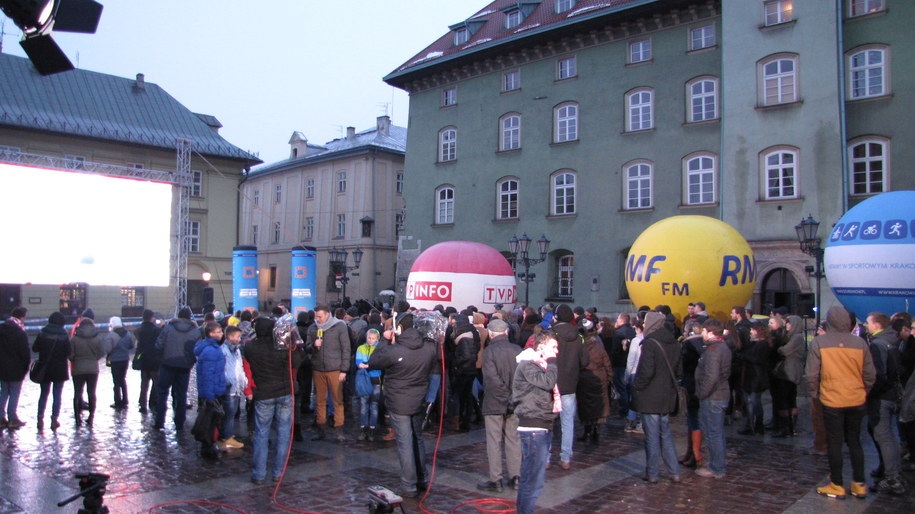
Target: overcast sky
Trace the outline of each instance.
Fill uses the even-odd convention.
[[[160,86],[192,111],[216,116],[223,125],[221,135],[240,148],[257,153],[267,164],[289,157],[288,141],[293,131],[302,131],[310,142],[321,144],[345,134],[346,125],[361,130],[374,127],[375,118],[388,112],[396,125],[407,126],[408,95],[383,83],[382,78],[448,31],[447,27],[469,17],[487,4],[487,0],[350,0],[346,1],[276,0],[257,2],[234,0],[98,0],[105,6],[96,35],[54,33],[54,38],[78,68],[129,78],[144,72],[146,81]],[[25,56],[18,43],[19,29],[0,14],[4,22],[3,53]]]

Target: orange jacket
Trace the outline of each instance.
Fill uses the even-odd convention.
[[[812,398],[818,398],[824,406],[835,408],[855,407],[865,404],[867,393],[876,381],[876,373],[871,354],[865,341],[849,332],[850,322],[847,311],[839,306],[830,307],[827,317],[827,333],[817,337],[812,341],[806,364],[806,373],[809,391]]]

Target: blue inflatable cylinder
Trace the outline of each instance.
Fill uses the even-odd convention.
[[[257,310],[258,304],[257,248],[253,246],[235,246],[232,254],[233,270],[233,310]]]
[[[313,310],[316,305],[316,268],[317,248],[299,246],[292,249],[291,254],[291,312],[295,315],[301,311]]]

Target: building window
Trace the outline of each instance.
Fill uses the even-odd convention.
[[[312,178],[307,178],[305,184],[305,199],[313,199],[315,190],[315,180]]]
[[[125,307],[143,307],[145,304],[145,288],[123,287],[120,289],[121,301],[121,305]]]
[[[336,238],[346,238],[346,214],[337,214],[336,233]]]
[[[566,171],[562,171],[553,175],[552,180],[552,215],[570,215],[576,213],[575,207],[576,187],[576,176],[574,172]]]
[[[497,219],[514,219],[519,217],[518,211],[519,191],[519,181],[514,178],[509,178],[501,181],[497,184],[498,192],[498,206]]]
[[[690,38],[689,47],[691,51],[712,47],[716,45],[716,38],[715,25],[711,24],[695,28],[690,30]]]
[[[788,22],[793,20],[793,4],[792,0],[771,0],[764,3],[765,25],[770,26]]]
[[[797,164],[797,154],[795,150],[780,149],[763,153],[764,177],[765,183],[764,188],[766,200],[789,199],[798,197],[797,184],[798,173]]]
[[[281,222],[277,221],[273,223],[273,231],[272,244],[279,244],[281,239]]]
[[[188,252],[195,253],[200,253],[200,247],[201,221],[188,221],[188,229],[187,246]]]
[[[645,39],[629,43],[629,60],[630,64],[649,61],[652,59],[651,39]]]
[[[275,197],[274,199],[276,204],[277,204],[281,203],[282,195],[282,185],[280,184],[276,184],[275,187]]]
[[[625,180],[624,189],[625,193],[624,204],[626,210],[652,208],[652,202],[653,165],[649,162],[637,162],[624,167],[625,173]]]
[[[464,44],[468,42],[470,37],[470,31],[466,27],[462,27],[454,30],[454,44],[455,46]]]
[[[860,16],[881,11],[885,9],[884,0],[850,0],[850,16]]]
[[[626,94],[627,114],[627,131],[632,131],[647,130],[653,128],[653,91],[650,89],[640,89]]]
[[[71,283],[69,284],[61,285],[59,289],[59,308],[60,312],[77,316],[88,306],[88,284],[84,283]]]
[[[445,107],[452,106],[457,104],[457,95],[456,88],[451,88],[443,89],[442,96],[442,106]]]
[[[848,93],[850,99],[857,99],[887,95],[887,76],[886,69],[887,63],[885,47],[874,47],[851,53],[848,58],[848,68],[849,78]]]
[[[559,143],[564,142],[578,140],[578,105],[575,103],[567,103],[560,105],[554,109],[555,125],[555,142]]]
[[[309,241],[314,238],[314,217],[306,217],[305,220],[303,239]]]
[[[516,113],[511,113],[503,116],[500,120],[500,130],[501,134],[500,143],[500,151],[506,151],[515,150],[520,148],[521,120],[521,116]]]
[[[278,275],[277,270],[277,266],[269,266],[268,283],[268,288],[272,290],[276,289],[277,283],[277,277]]]
[[[521,88],[520,79],[520,70],[511,70],[503,73],[502,90],[504,92],[519,90]]]
[[[345,193],[347,185],[346,176],[346,171],[341,171],[337,173],[337,193]]]
[[[517,27],[521,24],[522,19],[523,19],[521,11],[519,9],[515,9],[507,12],[505,12],[505,28],[509,29]]]
[[[252,192],[252,201],[255,206],[259,206],[259,202],[260,194],[259,189],[254,189]]]
[[[191,176],[192,178],[190,195],[193,197],[202,197],[202,191],[203,173],[198,170],[191,170]]]
[[[405,218],[403,213],[399,213],[395,215],[395,232],[398,237],[403,231]]]
[[[697,122],[718,119],[717,104],[718,79],[714,78],[699,78],[687,83],[689,104],[688,109],[688,122]]]
[[[882,138],[861,140],[852,144],[849,148],[849,156],[851,172],[852,195],[870,195],[884,192],[888,190],[889,171],[889,140]]]
[[[258,242],[258,235],[259,230],[258,225],[253,225],[252,228],[252,245],[257,246]]]
[[[574,6],[576,0],[555,0],[555,9],[556,13],[560,13],[571,10]]]
[[[574,254],[566,254],[559,257],[557,261],[557,297],[573,297],[574,273]]]
[[[395,186],[396,192],[399,196],[403,194],[404,180],[404,174],[401,172],[397,172],[395,180]]]
[[[452,127],[448,127],[439,132],[439,161],[444,162],[456,160],[456,144],[457,130]]]
[[[788,57],[783,55],[769,58],[760,62],[762,81],[760,95],[761,105],[768,106],[796,102],[798,98],[797,81],[797,56]]]
[[[436,224],[454,224],[454,188],[450,186],[440,187],[436,192]]]
[[[65,155],[64,158],[65,159],[64,166],[68,169],[81,170],[85,169],[85,157],[76,155]]]
[[[685,204],[692,205],[711,204],[715,202],[716,196],[716,160],[713,155],[705,154],[703,155],[689,156],[684,159],[686,193]]]
[[[557,80],[569,79],[577,76],[577,66],[576,57],[571,57],[565,58],[557,60]]]

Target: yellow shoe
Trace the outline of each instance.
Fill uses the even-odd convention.
[[[817,493],[831,498],[840,499],[845,499],[846,492],[844,487],[831,482],[827,485],[823,486],[816,489]]]
[[[850,485],[850,494],[855,497],[861,499],[865,499],[867,494],[867,484],[860,482],[856,482],[852,481]]]
[[[225,446],[231,448],[239,449],[244,447],[244,444],[238,441],[233,436],[231,437],[225,441]]]

